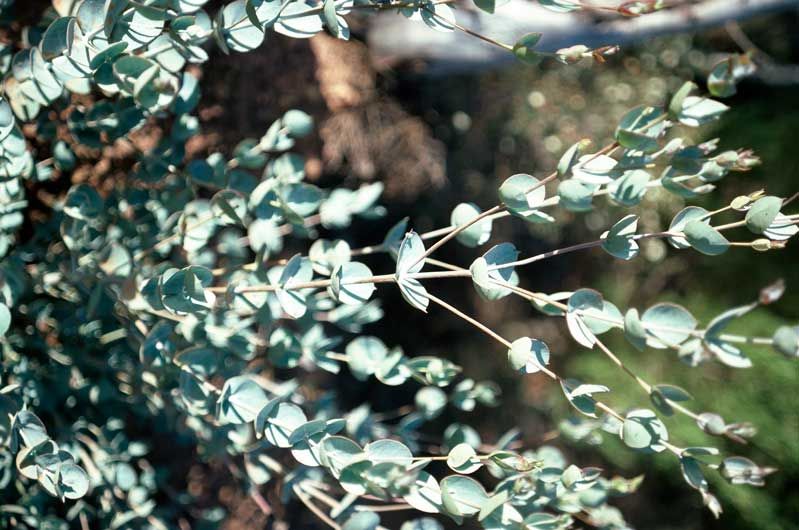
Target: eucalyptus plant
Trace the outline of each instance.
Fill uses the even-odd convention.
[[[549,175],[512,174],[499,186],[495,205],[458,204],[448,226],[420,234],[407,217],[371,246],[351,248],[347,228],[382,217],[381,183],[325,190],[305,181],[305,159],[291,149],[313,130],[313,119],[301,110],[288,110],[258,138],[243,139],[232,152],[186,160],[185,142],[200,132],[196,111],[202,87],[186,65],[208,61],[210,45],[230,54],[258,48],[272,31],[302,39],[323,31],[348,39],[347,14],[389,9],[440,31],[460,30],[507,49],[525,63],[547,58],[534,50],[537,34],[508,46],[457,24],[452,2],[235,0],[208,14],[204,0],[56,0],[24,34],[19,48],[2,49],[3,97],[0,101],[0,345],[0,522],[11,528],[177,528],[188,517],[200,528],[216,528],[224,514],[215,508],[195,508],[194,493],[174,490],[177,480],[167,464],[151,459],[156,437],[203,462],[221,462],[266,513],[265,486],[278,485],[282,503],[299,502],[330,527],[356,530],[380,528],[382,512],[410,509],[402,530],[440,529],[443,521],[477,520],[484,529],[567,529],[576,519],[605,529],[628,526],[611,499],[634,492],[642,478],[608,476],[596,467],[579,468],[553,446],[526,447],[514,424],[498,439],[486,440],[469,424],[452,423],[431,443],[421,429],[453,408],[467,412],[500,404],[501,390],[495,382],[480,380],[445,357],[418,355],[367,333],[371,323],[408,312],[451,313],[497,342],[495,351],[519,377],[548,377],[580,416],[560,428],[583,440],[602,431],[617,436],[634,452],[673,454],[676,469],[716,515],[723,511],[705,476],[716,472],[734,484],[761,486],[774,469],[711,447],[690,447],[671,437],[661,418],[680,414],[709,434],[744,443],[756,426],[704,411],[683,388],[632,371],[601,336],[618,330],[634,351],[671,350],[689,366],[715,361],[737,369],[750,367],[746,347],[764,344],[789,357],[799,357],[799,327],[780,327],[770,338],[730,334],[729,324],[782,296],[783,284],[768,286],[753,300],[700,324],[686,307],[661,302],[643,310],[618,307],[595,290],[534,292],[521,285],[516,269],[564,254],[602,249],[611,259],[634,260],[644,239],[664,239],[675,250],[712,255],[781,249],[799,230],[791,201],[756,189],[715,212],[688,205],[658,232],[639,232],[637,208],[647,193],[659,187],[688,201],[712,191],[729,172],[747,171],[760,162],[749,149],[718,152],[716,140],[695,144],[689,130],[717,120],[729,107],[716,99],[734,94],[736,81],[753,70],[747,57],[731,57],[712,69],[705,94],[690,81],[658,107],[634,107],[619,122],[613,143],[597,149],[587,139],[569,148]],[[537,337],[504,337],[434,293],[437,282],[468,282],[488,302],[517,295],[548,317],[559,319],[576,343],[606,357],[642,389],[638,402],[621,404],[601,381],[579,381],[551,369],[549,346]],[[29,217],[25,186],[67,177],[79,157],[125,139],[132,132],[155,121],[169,131],[152,148],[139,152],[126,180],[102,191],[88,183],[74,184],[51,204],[47,216]],[[631,211],[588,242],[524,257],[512,242],[492,242],[493,223],[555,223],[554,208],[584,213],[608,203]],[[349,411],[312,373],[339,374],[346,369],[359,381],[374,379],[385,386],[416,385],[414,403],[390,413],[375,413],[367,402]],[[432,257],[443,245],[455,243],[475,249],[474,262],[457,265]],[[553,55],[567,64],[588,56],[600,62],[616,48],[592,50],[578,44]],[[626,2],[613,8],[630,17],[666,7],[659,2]],[[384,308],[378,293],[397,288],[408,306]],[[576,0],[539,1],[556,12],[590,7]],[[22,131],[23,125],[35,128],[37,150]],[[480,1],[476,6],[493,13],[495,2]],[[337,238],[320,239],[319,227]],[[3,16],[15,7],[5,0]]]

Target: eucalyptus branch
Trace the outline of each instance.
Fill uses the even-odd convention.
[[[478,329],[508,349],[512,348],[512,343],[505,339],[483,324],[459,310],[450,304],[428,293],[430,300]],[[621,422],[625,422],[625,417],[607,404],[599,400],[595,400],[595,406]],[[556,382],[563,382],[562,378],[550,369],[544,366],[539,366],[539,370]],[[682,454],[683,449],[673,444],[663,441],[663,445],[678,457]]]
[[[625,314],[590,288],[552,296],[515,285],[514,268],[599,247],[616,258],[633,259],[642,240],[667,237],[673,246],[715,255],[737,246],[762,251],[782,247],[798,231],[799,215],[783,211],[798,195],[783,199],[756,192],[715,210],[685,209],[663,231],[637,234],[638,218],[628,214],[598,239],[521,257],[512,243],[499,243],[465,267],[432,257],[453,238],[473,249],[490,242],[492,221],[511,216],[533,222],[556,220],[545,211],[554,206],[585,212],[600,195],[623,207],[634,207],[656,186],[682,197],[705,192],[730,171],[746,171],[759,162],[749,149],[712,154],[717,145],[665,138],[674,123],[693,128],[717,120],[728,107],[687,83],[663,107],[635,107],[618,122],[612,143],[589,155],[585,139],[568,148],[548,177],[515,174],[498,187],[499,202],[484,212],[470,203],[456,206],[449,226],[417,234],[398,222],[379,243],[351,250],[347,234],[334,241],[320,240],[315,225],[337,231],[381,214],[379,182],[325,192],[305,179],[302,156],[291,149],[313,131],[313,117],[297,109],[286,110],[259,138],[244,138],[231,155],[184,161],[188,141],[198,133],[201,82],[185,65],[207,61],[210,38],[229,56],[260,47],[270,30],[300,38],[326,30],[337,38],[349,37],[344,15],[353,10],[398,10],[432,28],[482,40],[527,63],[544,54],[568,63],[592,57],[600,63],[611,48],[571,47],[552,54],[537,50],[538,34],[528,34],[511,46],[458,24],[444,0],[371,2],[232,2],[208,18],[189,1],[163,8],[138,0],[123,6],[95,1],[56,6],[34,49],[20,40],[0,103],[0,171],[4,192],[0,194],[0,337],[3,347],[0,452],[17,472],[0,523],[69,526],[79,505],[81,528],[97,527],[154,503],[164,487],[168,504],[142,518],[155,529],[189,526],[180,513],[206,518],[178,501],[186,495],[151,477],[171,473],[172,462],[148,463],[150,440],[140,426],[157,419],[165,440],[177,435],[189,443],[185,452],[224,466],[265,515],[274,510],[260,492],[280,486],[333,529],[363,524],[380,530],[379,513],[413,509],[452,517],[501,518],[521,524],[533,511],[556,511],[559,527],[578,519],[601,525],[623,525],[605,500],[576,494],[589,488],[604,498],[635,487],[637,480],[603,479],[600,471],[528,454],[516,426],[494,441],[480,440],[460,417],[442,433],[427,435],[419,427],[454,410],[498,406],[501,388],[491,380],[477,380],[446,356],[410,355],[363,332],[365,327],[396,310],[371,298],[378,285],[392,284],[413,309],[426,312],[431,302],[506,348],[509,364],[516,373],[543,373],[558,384],[573,408],[592,419],[587,428],[617,426],[619,438],[632,449],[679,455],[684,477],[716,514],[720,511],[702,472],[714,468],[731,482],[760,485],[773,470],[736,457],[717,464],[700,462],[703,449],[676,446],[655,411],[638,408],[621,411],[593,397],[609,388],[565,378],[551,369],[548,345],[529,336],[510,340],[426,288],[446,278],[468,279],[480,296],[492,301],[513,294],[564,320],[571,335],[582,346],[598,350],[643,389],[661,413],[681,412],[713,435],[748,436],[746,424],[727,425],[719,415],[692,412],[665,390],[631,368],[596,335],[619,328],[635,348],[671,348],[695,365],[709,357],[740,367],[751,361],[735,345],[768,345],[789,357],[799,356],[799,328],[782,326],[769,338],[726,333],[729,322],[782,296],[783,285],[761,291],[758,302],[725,311],[701,328],[688,310],[674,304],[655,304],[639,316],[633,308]],[[336,399],[332,376],[320,378],[315,371],[337,374],[345,368],[359,382],[373,377],[386,386],[418,385],[412,401],[376,414],[369,402],[351,410]],[[78,176],[104,156],[98,147],[124,142],[135,184],[122,180],[98,189],[97,181]],[[49,195],[26,217],[25,182],[52,179],[75,182],[65,194]],[[708,90],[730,94],[746,62],[741,58],[714,69]],[[568,6],[629,15],[658,6],[575,1]],[[306,253],[283,259],[284,239],[297,231],[315,242]],[[380,275],[352,257],[389,253],[397,262]],[[144,149],[131,139],[143,125],[154,130],[157,145]],[[502,484],[492,489],[468,476],[486,465]],[[745,225],[758,239],[729,241],[720,233]],[[423,469],[430,461],[445,464],[452,473],[437,477]],[[722,225],[716,218],[733,210],[746,219]],[[71,93],[93,95],[67,108]],[[573,507],[571,516],[556,509],[565,502]],[[556,182],[558,193],[547,195],[546,184]],[[57,385],[57,399],[41,399]],[[25,503],[36,496],[36,511]]]
[[[492,38],[474,31],[459,24],[456,21],[446,18],[425,6],[421,8],[433,17],[472,37],[474,37],[484,42],[503,49],[507,51],[513,51],[513,46],[500,42]]]
[[[636,382],[648,395],[652,394],[653,386],[630,370],[600,339],[596,337],[596,344],[605,355]],[[507,347],[511,348],[511,343],[507,341],[487,327],[445,302],[428,293],[430,299],[471,324]],[[568,309],[567,306],[545,296],[538,296],[517,286],[512,286],[504,282],[494,281],[497,285],[511,289],[513,293],[529,300],[536,299],[560,307],[564,310]],[[642,323],[645,328],[658,331],[689,332],[700,337],[704,336],[704,330],[691,330],[666,326],[659,326],[646,323]],[[696,421],[701,421],[700,416],[681,404],[665,397],[663,399],[674,409]],[[741,337],[725,334],[720,336],[727,340],[741,338],[751,343],[762,344],[771,344],[773,340],[756,337]],[[579,314],[600,320],[604,320],[620,327],[624,327],[624,322],[591,313],[577,312]],[[746,440],[726,430],[723,435],[736,442],[746,444]],[[542,370],[552,379],[560,379],[543,366]]]
[[[653,391],[653,386],[636,374],[626,365],[597,337],[596,344],[603,353],[616,365],[624,372],[628,375],[643,389],[646,394],[651,396]],[[701,416],[688,408],[673,400],[661,395],[661,399],[671,408],[692,419],[697,422],[702,422]],[[724,431],[723,435],[733,441],[739,443],[746,445],[747,440],[728,431]]]
[[[494,214],[501,212],[504,208],[501,206],[495,206],[490,209],[480,214],[468,222],[455,228],[431,246],[408,267],[412,268],[430,255],[438,249],[468,228],[478,222]]]
[[[604,239],[578,244],[553,250],[532,256],[528,258],[498,265],[489,266],[489,270],[500,270],[506,268],[512,268],[526,265],[554,257],[577,251],[599,247],[605,243]],[[681,235],[669,232],[658,232],[656,233],[641,234],[630,236],[629,239],[633,241],[655,238],[675,237]]]

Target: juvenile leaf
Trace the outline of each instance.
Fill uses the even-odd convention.
[[[687,223],[683,231],[686,241],[696,250],[704,254],[712,256],[718,255],[724,253],[729,247],[729,243],[725,237],[715,229],[705,222],[696,220]]]
[[[488,300],[497,300],[511,293],[510,289],[496,282],[514,285],[518,283],[518,279],[512,267],[506,265],[515,261],[518,257],[518,251],[511,243],[502,243],[491,248],[481,257],[476,259],[469,268],[475,288],[482,297]]]
[[[685,480],[691,487],[701,491],[706,491],[708,488],[708,483],[703,474],[701,466],[697,460],[689,456],[682,456],[680,459],[682,473]]]
[[[721,362],[726,365],[736,368],[748,368],[752,366],[751,360],[744,354],[740,348],[733,344],[716,337],[706,338],[704,343],[709,351]]]
[[[779,214],[782,206],[782,198],[771,196],[767,196],[759,199],[750,207],[745,217],[746,225],[749,230],[756,234],[762,234],[771,226]]]
[[[707,98],[695,96],[686,96],[682,102],[681,108],[677,114],[677,119],[686,126],[697,127],[718,119],[729,107],[717,101]]]
[[[403,467],[410,466],[413,462],[413,456],[409,448],[404,444],[395,440],[384,439],[372,442],[366,445],[364,449],[368,459],[373,463],[393,463]]]
[[[592,487],[597,481],[602,471],[597,468],[589,468],[581,469],[574,465],[570,465],[562,473],[560,478],[561,482],[568,490],[577,492],[586,490]]]
[[[665,384],[659,384],[654,386],[655,389],[668,399],[672,401],[678,401],[676,402],[691,400],[692,396],[684,389],[677,386]]]
[[[627,414],[620,430],[620,436],[625,444],[629,447],[638,450],[650,452],[660,452],[665,449],[664,442],[668,442],[668,433],[665,426],[650,409],[636,409]]]
[[[604,305],[601,295],[596,291],[589,289],[580,289],[572,294],[569,298],[566,316],[567,327],[574,340],[583,346],[590,349],[596,344],[596,338],[594,333],[585,321],[585,315],[590,315],[602,317],[603,313]]]
[[[491,219],[485,219],[471,225],[467,228],[456,235],[456,239],[465,246],[473,248],[481,245],[487,242],[491,235],[492,223]],[[455,207],[451,215],[450,222],[452,226],[459,227],[468,223],[481,214],[481,210],[477,206],[471,203],[461,203]]]
[[[585,149],[591,145],[591,140],[583,139],[569,147],[560,158],[557,167],[557,172],[560,177],[562,177],[570,173],[575,164],[577,164],[580,157]]]
[[[330,289],[335,299],[342,303],[350,305],[360,305],[367,302],[376,288],[373,283],[355,283],[373,276],[372,272],[365,264],[358,262],[350,262],[337,266],[331,277],[331,284]]]
[[[416,509],[422,512],[435,514],[443,512],[443,508],[441,496],[441,490],[438,481],[431,475],[424,471],[420,471],[412,487],[410,492],[403,497],[405,501]],[[428,530],[426,526],[421,528],[413,528],[410,530]]]
[[[481,459],[477,458],[475,450],[467,444],[461,443],[452,448],[448,454],[447,463],[448,467],[457,473],[466,474],[470,474],[478,470],[482,465]]]
[[[613,256],[625,260],[630,260],[637,256],[639,251],[639,246],[633,237],[637,231],[638,215],[628,215],[617,222],[606,232],[600,237],[603,239],[602,248],[607,252]]]
[[[406,275],[419,272],[424,267],[425,259],[420,259],[425,253],[424,243],[417,233],[411,231],[406,234],[399,247],[396,268],[396,274],[399,280]]]
[[[386,249],[392,256],[396,260],[398,256],[399,250],[407,230],[408,218],[406,217],[401,220],[390,229],[383,240],[382,247]]]
[[[418,280],[411,278],[403,278],[398,284],[402,297],[412,306],[426,313],[430,299],[426,289],[424,287]]]
[[[375,372],[386,357],[388,350],[384,343],[379,339],[375,337],[365,336],[360,336],[349,343],[346,348],[346,353],[347,361],[353,376],[362,381],[366,381]]]
[[[5,336],[10,326],[11,322],[11,314],[8,308],[4,303],[0,303],[0,337]]]
[[[282,402],[273,406],[267,406],[259,415],[258,422],[264,426],[263,436],[270,443],[275,446],[285,448],[291,447],[290,439],[295,429],[306,423],[307,419],[301,408],[291,403]]]
[[[615,138],[623,147],[647,153],[653,153],[659,149],[658,138],[663,129],[660,119],[663,113],[660,109],[654,107],[640,106],[633,109],[623,116],[615,132]]]
[[[515,174],[505,180],[498,190],[500,201],[513,213],[526,219],[537,215],[536,209],[539,208],[546,198],[546,191],[537,178],[527,174]]]
[[[774,348],[781,353],[789,357],[799,357],[799,327],[780,326],[775,332],[773,336],[773,340]]]
[[[692,397],[682,388],[671,385],[660,384],[653,387],[650,393],[650,399],[658,411],[667,416],[672,416],[674,412],[672,402],[686,401]]]
[[[321,463],[337,478],[340,476],[341,470],[349,464],[361,458],[365,455],[359,445],[348,438],[341,436],[331,436],[324,439],[320,444],[320,451]]]
[[[542,33],[530,33],[523,36],[517,40],[513,47],[513,54],[521,61],[530,64],[536,64],[540,59],[540,58],[534,49],[542,37]]]
[[[440,484],[442,500],[442,504],[448,513],[454,516],[470,516],[479,513],[483,503],[488,500],[488,496],[481,484],[471,478],[457,475],[453,475],[444,478]]]
[[[485,525],[491,527],[491,522],[485,520],[488,519],[505,505],[505,503],[511,498],[508,490],[504,489],[498,491],[492,495],[490,497],[482,506],[478,516],[478,521],[486,521]]]
[[[523,337],[514,341],[508,351],[508,357],[512,368],[523,373],[528,374],[536,373],[542,370],[549,362],[550,353],[546,344],[540,340]]]
[[[573,179],[581,183],[589,189],[593,186],[610,183],[617,174],[615,169],[618,164],[616,160],[607,155],[601,154],[587,154],[580,157],[579,162],[571,168]]]
[[[572,406],[585,415],[596,419],[596,402],[592,395],[598,393],[609,392],[609,388],[603,385],[589,384],[583,384],[574,379],[562,379],[560,382],[562,390]]]
[[[730,309],[717,316],[710,321],[706,327],[705,336],[706,339],[716,339],[733,320],[741,317],[757,307],[758,303],[753,303],[746,305]]]
[[[283,239],[278,226],[274,220],[270,219],[256,219],[248,225],[248,239],[251,249],[256,252],[262,252],[267,256],[280,252],[283,247]]]
[[[247,211],[247,202],[245,197],[240,192],[230,189],[218,191],[213,197],[211,201],[212,212],[220,225],[233,225],[246,226],[245,219]]]
[[[286,129],[289,135],[295,138],[301,138],[306,136],[312,132],[314,126],[312,117],[304,111],[297,109],[289,109],[282,117],[279,124]],[[281,3],[276,0],[271,3],[278,5]]]
[[[379,365],[375,373],[376,378],[385,385],[392,386],[397,386],[403,384],[410,377],[411,372],[407,364],[407,359],[400,348],[393,348]]]
[[[799,225],[789,217],[782,214],[778,214],[772,223],[763,233],[764,236],[774,241],[784,241],[789,239],[796,234],[799,233]]]
[[[253,380],[248,376],[236,376],[226,381],[217,403],[218,409],[217,415],[223,422],[237,424],[253,421],[268,401],[265,391]]]
[[[700,413],[697,423],[700,429],[709,434],[716,436],[723,435],[726,431],[727,427],[725,421],[720,415],[713,413],[706,413]]]
[[[377,513],[369,511],[364,512],[356,512],[347,519],[341,527],[341,530],[374,530],[380,526],[380,518]]]
[[[642,316],[641,320],[647,331],[655,340],[648,340],[649,345],[656,348],[663,348],[678,345],[690,337],[697,325],[697,321],[686,309],[679,305],[668,303],[659,303],[646,310]]]
[[[482,10],[492,15],[495,11],[497,2],[496,0],[476,0],[475,5]]]
[[[88,492],[90,485],[89,477],[85,470],[73,462],[65,462],[60,465],[58,471],[58,490],[62,499],[78,499],[84,496]]]
[[[290,2],[283,7],[279,17],[274,25],[274,30],[283,35],[294,38],[309,38],[323,30],[323,22],[320,14],[313,5],[301,0],[300,1]]]
[[[415,399],[415,404],[419,410],[426,419],[432,419],[438,417],[446,406],[447,402],[447,396],[442,390],[437,387],[431,386],[421,388],[416,394]]]
[[[624,331],[625,337],[634,347],[640,351],[643,351],[646,346],[647,341],[646,334],[646,329],[641,321],[637,309],[631,308],[626,312],[624,319]]]
[[[313,276],[313,269],[309,260],[298,254],[290,259],[281,273],[279,281],[279,287],[276,291],[277,298],[284,312],[292,318],[300,318],[305,314],[307,307],[305,289],[294,288],[295,286],[309,282]]]
[[[709,212],[703,208],[693,206],[689,206],[679,212],[673,219],[669,228],[669,232],[674,233],[679,233],[683,231],[686,225],[690,222],[707,216]],[[681,236],[674,236],[668,238],[669,243],[676,248],[681,249],[686,249],[692,247],[686,238]],[[705,219],[701,222],[709,223],[709,219]]]
[[[729,97],[736,93],[736,83],[742,78],[753,73],[756,69],[754,64],[748,55],[735,55],[721,61],[714,66],[708,76],[707,84],[709,92],[714,96],[719,97]]]
[[[639,204],[645,195],[648,189],[647,185],[651,179],[651,175],[643,170],[637,169],[624,172],[621,177],[615,180],[607,186],[613,200],[622,206],[631,207]]]
[[[49,61],[60,55],[71,46],[74,35],[76,19],[72,17],[61,17],[52,22],[45,31],[39,44],[42,55],[44,59]]]
[[[330,33],[334,37],[339,37],[340,34],[336,11],[335,0],[324,0],[322,14],[325,25]]]
[[[332,275],[334,270],[341,265],[348,263],[351,258],[351,250],[349,244],[343,240],[332,240],[319,239],[313,242],[309,249],[308,256],[311,261],[314,271],[323,275]]]
[[[592,210],[593,190],[589,187],[575,179],[562,180],[558,188],[558,195],[563,206],[569,210],[580,212],[581,211],[587,211]]]

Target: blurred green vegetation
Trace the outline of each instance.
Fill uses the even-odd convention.
[[[615,123],[624,111],[639,104],[662,104],[685,78],[701,83],[719,53],[736,49],[722,29],[703,35],[659,39],[625,52],[602,66],[524,68],[431,80],[409,79],[396,81],[407,105],[426,119],[449,148],[448,171],[450,186],[417,205],[418,218],[434,227],[448,220],[449,210],[461,200],[494,205],[496,184],[516,172],[547,174],[565,149],[580,138],[591,137],[598,147],[609,143]],[[625,475],[647,473],[640,493],[620,503],[632,525],[649,529],[723,528],[727,530],[799,528],[799,365],[767,348],[747,347],[755,366],[737,371],[712,362],[693,369],[679,361],[674,353],[648,349],[642,353],[631,349],[617,332],[607,342],[630,367],[650,382],[678,384],[689,390],[696,399],[688,404],[695,412],[714,411],[730,422],[750,421],[759,431],[748,447],[705,435],[684,415],[666,419],[672,439],[683,445],[712,445],[780,469],[763,489],[729,486],[719,477],[708,477],[726,509],[718,522],[701,505],[700,497],[683,482],[678,464],[672,456],[639,457],[608,436],[599,450],[607,468]],[[734,325],[731,332],[768,337],[779,324],[795,324],[799,318],[799,255],[795,241],[786,250],[761,254],[736,247],[718,259],[666,248],[659,242],[649,242],[635,263],[618,263],[599,252],[574,255],[522,273],[522,283],[533,289],[555,291],[591,285],[620,307],[644,308],[658,300],[685,304],[703,323],[732,306],[751,302],[762,287],[783,276],[789,292],[775,305],[755,311]],[[732,108],[717,127],[703,130],[703,139],[722,137],[720,149],[753,148],[764,163],[753,171],[727,177],[711,195],[690,203],[714,209],[728,204],[733,197],[762,188],[785,197],[799,190],[799,159],[795,145],[799,114],[799,91],[795,86],[775,87],[748,80],[729,101]],[[481,420],[491,434],[508,414],[525,423],[529,443],[571,412],[557,389],[532,377],[514,384],[504,369],[500,352],[491,352],[457,321],[433,334],[448,346],[466,370],[510,385],[504,411],[486,413]],[[467,298],[453,285],[449,294],[471,312],[509,334],[531,328],[562,349],[553,359],[562,373],[611,386],[610,402],[621,407],[647,406],[648,399],[630,379],[597,351],[579,350],[552,321],[539,318],[531,308],[509,301],[510,310]],[[574,221],[562,232],[515,222],[497,228],[498,237],[513,240],[525,254],[589,240],[622,214],[603,205],[598,213],[564,216]],[[799,62],[796,16],[781,16],[743,26],[751,38],[777,61]],[[654,194],[637,210],[645,227],[663,228],[684,205],[683,201],[663,193]],[[585,463],[597,464],[597,449],[557,440],[553,443],[567,448]],[[471,254],[459,249],[445,258],[467,264]],[[752,236],[744,230],[733,232],[732,240],[751,240]]]

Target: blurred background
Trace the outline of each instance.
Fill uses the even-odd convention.
[[[625,111],[639,104],[661,105],[686,78],[703,84],[710,67],[730,52],[751,51],[761,67],[761,74],[740,84],[729,111],[717,124],[700,129],[696,141],[721,138],[720,149],[752,148],[764,163],[750,173],[732,173],[710,195],[691,202],[711,210],[728,204],[733,197],[762,188],[785,197],[799,190],[799,65],[799,11],[794,8],[765,13],[742,21],[694,30],[689,22],[673,33],[629,41],[603,65],[586,60],[570,67],[549,60],[535,66],[495,59],[490,53],[472,62],[428,52],[410,36],[404,53],[393,53],[372,30],[375,21],[367,17],[352,19],[353,41],[341,43],[323,34],[303,42],[270,34],[266,45],[231,62],[217,56],[203,72],[205,89],[200,112],[204,133],[187,147],[188,158],[219,149],[231,149],[243,136],[261,136],[267,124],[291,107],[303,108],[315,117],[320,133],[305,144],[309,178],[322,183],[384,181],[388,216],[379,222],[357,225],[348,237],[353,247],[381,242],[386,230],[405,215],[418,232],[448,225],[450,212],[460,202],[473,202],[485,209],[497,203],[496,187],[511,174],[524,172],[543,177],[551,171],[564,150],[581,138],[591,138],[598,148],[611,142],[615,124]],[[673,457],[638,457],[609,435],[599,444],[576,443],[555,431],[572,414],[559,389],[543,377],[514,377],[506,367],[505,353],[483,335],[433,306],[428,317],[406,306],[394,290],[380,289],[388,317],[366,330],[413,355],[435,352],[463,366],[467,377],[496,380],[504,389],[503,404],[497,409],[478,408],[470,414],[450,410],[430,432],[462,419],[478,427],[483,440],[491,441],[516,424],[527,447],[555,444],[580,465],[595,465],[625,476],[647,475],[639,492],[618,502],[632,526],[644,529],[799,529],[799,365],[766,348],[749,347],[754,367],[738,371],[713,363],[690,369],[672,353],[656,350],[634,351],[619,334],[609,334],[609,346],[648,380],[681,385],[695,395],[694,410],[718,412],[728,421],[751,421],[760,430],[751,445],[740,448],[727,440],[705,436],[685,417],[666,418],[672,437],[685,445],[715,445],[780,469],[763,489],[731,486],[712,478],[726,512],[718,522],[702,507],[700,497],[684,483]],[[677,252],[656,240],[647,240],[640,257],[627,264],[596,250],[555,258],[520,270],[521,284],[530,290],[552,292],[593,286],[618,306],[644,308],[658,300],[684,304],[705,322],[727,308],[753,301],[762,287],[782,276],[789,289],[779,304],[758,310],[735,325],[733,332],[769,337],[777,326],[799,321],[799,254],[795,245],[763,254],[735,247],[721,258],[709,258],[690,251]],[[432,285],[430,290],[508,337],[527,335],[544,339],[551,347],[556,372],[608,384],[619,407],[647,406],[645,396],[599,353],[576,347],[559,319],[547,319],[519,300],[486,303],[459,279]],[[531,225],[512,218],[495,222],[492,242],[511,241],[526,255],[594,239],[624,213],[597,200],[598,209],[585,215],[559,211],[557,225]],[[412,401],[415,388],[388,389],[344,380],[336,384],[344,399],[354,406],[370,400],[376,410],[392,410]],[[637,210],[645,231],[662,230],[685,204],[681,198],[655,190]],[[467,266],[479,253],[455,244],[443,248],[440,259]],[[228,527],[252,527],[254,510],[245,501],[234,509]],[[377,272],[391,267],[387,257],[376,257],[368,264]],[[404,28],[415,25],[395,15]]]

